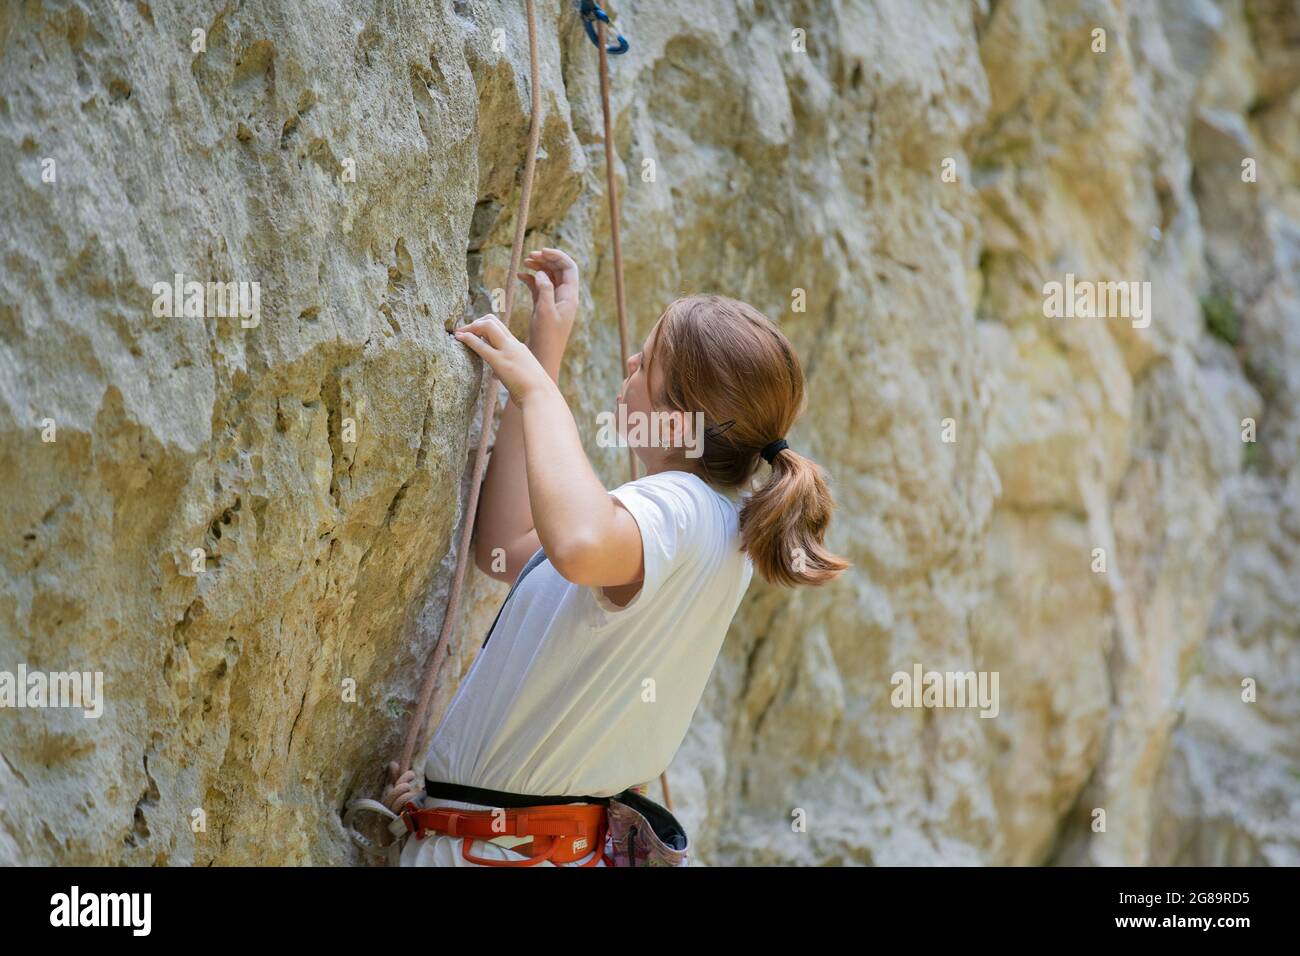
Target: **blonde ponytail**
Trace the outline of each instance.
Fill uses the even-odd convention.
[[[846,561],[830,552],[823,544],[835,506],[821,468],[810,460],[787,448],[777,452],[773,458],[769,480],[747,498],[740,514],[740,526],[743,546],[760,575],[771,583],[787,586],[806,585],[819,586],[837,578],[849,565]]]
[[[747,497],[739,514],[742,544],[763,579],[778,585],[822,585],[839,576],[850,564],[827,549],[824,542],[834,507],[823,469],[776,440],[785,435],[804,408],[804,382],[801,366],[791,344],[774,324],[748,304],[719,296],[699,295],[678,299],[665,310],[656,327],[645,365],[662,367],[662,393],[655,399],[674,410],[704,413],[706,425],[701,456],[690,464],[706,481],[724,488],[745,487],[762,463],[764,451],[772,458],[769,480]]]

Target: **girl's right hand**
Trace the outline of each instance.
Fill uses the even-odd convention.
[[[513,403],[522,408],[526,397],[537,392],[555,389],[555,382],[548,373],[535,349],[531,350],[516,339],[507,326],[494,315],[488,314],[468,324],[453,329],[452,334],[487,363],[509,392]]]
[[[554,247],[529,252],[524,262],[525,266],[535,270],[535,275],[519,272],[518,277],[530,288],[534,305],[530,334],[530,344],[547,348],[558,346],[562,350],[566,343],[576,318],[579,293],[579,275],[576,263],[569,255]]]

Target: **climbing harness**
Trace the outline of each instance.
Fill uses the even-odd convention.
[[[366,855],[375,859],[383,859],[388,865],[395,866],[399,865],[401,845],[400,838],[405,832],[405,828],[398,814],[379,801],[368,798],[357,798],[348,804],[341,823],[354,845]],[[375,814],[387,823],[389,832],[395,838],[386,844],[379,844],[365,836],[359,821],[363,814]]]
[[[462,838],[461,855],[465,861],[479,865],[515,867],[536,865],[548,861],[556,865],[596,866],[602,861],[608,866],[687,866],[689,861],[689,842],[683,827],[669,811],[632,788],[610,797],[525,795],[426,780],[423,802],[438,800],[477,805],[483,810],[408,803],[398,818],[408,834],[421,841],[430,833]],[[472,853],[474,841],[495,839],[533,837],[508,848],[524,859],[490,859]]]
[[[378,801],[362,798],[349,803],[342,823],[363,853],[397,864],[403,834],[420,839],[430,832],[481,838],[487,825],[486,838],[532,836],[532,854],[524,861],[493,861],[470,855],[471,838],[461,842],[465,860],[483,865],[535,865],[546,860],[556,863],[574,862],[598,847],[602,850],[587,866],[602,858],[612,865],[686,866],[687,844],[685,833],[670,812],[672,807],[666,771],[660,776],[666,809],[632,788],[613,798],[522,797],[495,791],[479,791],[489,802],[474,801],[491,808],[505,806],[500,799],[529,801],[526,810],[507,811],[504,822],[495,810],[471,811],[407,804],[400,816]],[[424,669],[415,709],[404,736],[397,766],[408,769],[422,740],[437,678],[456,625],[497,401],[497,380],[489,367],[478,413],[480,430],[449,595],[438,639]],[[607,13],[594,0],[581,0],[580,13],[587,36],[598,47],[606,171],[621,356],[624,370],[628,359],[628,333],[613,142],[608,56],[627,53],[629,42],[616,30],[617,44],[606,44],[606,27],[612,25]],[[528,141],[505,293],[504,317],[512,315],[517,274],[521,263],[540,136],[541,107],[538,33],[534,0],[525,0],[529,45],[531,110]],[[364,838],[357,827],[360,816],[369,813],[381,816],[395,840],[384,846]],[[453,785],[426,782],[426,797],[444,796]],[[629,448],[629,479],[637,478],[636,456]],[[515,582],[539,562],[537,553]],[[582,807],[564,806],[582,800]]]
[[[548,861],[556,865],[574,864],[586,857],[591,857],[582,867],[598,865],[604,855],[607,831],[607,812],[604,806],[597,804],[538,806],[525,809],[495,809],[471,810],[435,806],[422,809],[411,802],[400,816],[409,833],[420,841],[430,832],[461,838],[461,855],[467,862],[487,866],[533,866]],[[476,855],[472,851],[474,841],[499,839],[503,837],[532,837],[529,841],[510,847],[511,851],[526,855],[525,860],[498,860]]]

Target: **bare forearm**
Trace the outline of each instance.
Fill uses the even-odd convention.
[[[502,417],[482,488],[480,504],[476,520],[476,552],[480,567],[489,561],[495,548],[508,548],[515,538],[527,532],[532,526],[526,480],[523,474],[524,460],[521,416],[514,403],[508,403]]]
[[[489,315],[454,330],[455,337],[490,365],[510,391],[513,400],[504,413],[482,490],[483,501],[476,520],[476,564],[486,573],[504,580],[512,579],[524,561],[541,544],[550,556],[553,548],[568,541],[548,533],[549,543],[543,543],[535,524],[556,503],[549,494],[540,498],[530,472],[533,461],[526,446],[539,444],[526,435],[530,434],[545,441],[552,437],[529,426],[523,409],[531,404],[523,396],[534,391],[555,395],[564,416],[561,428],[567,427],[566,443],[571,446],[570,460],[581,462],[586,471],[587,484],[603,490],[587,464],[571,417],[558,394],[559,367],[577,314],[579,278],[576,262],[560,249],[546,248],[531,252],[522,264],[533,273],[518,272],[514,277],[528,286],[534,300],[529,339],[525,347],[496,316]],[[559,521],[581,514],[580,509],[565,506]],[[504,569],[495,558],[496,549],[504,549],[506,560]],[[551,475],[541,480],[547,489],[555,487]]]
[[[476,556],[479,567],[491,566],[494,549],[503,548],[508,555],[512,545],[534,528],[534,522],[525,467],[523,420],[521,411],[515,403],[508,402],[498,429],[494,447],[484,481],[476,523]],[[553,382],[557,382],[563,347],[548,347],[545,343],[529,344]],[[507,571],[512,573],[518,570],[507,562]]]

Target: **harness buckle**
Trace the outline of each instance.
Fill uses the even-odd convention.
[[[400,818],[407,830],[409,835],[414,835],[417,840],[422,840],[427,832],[427,828],[417,822],[421,809],[413,802],[408,802],[403,808]]]

